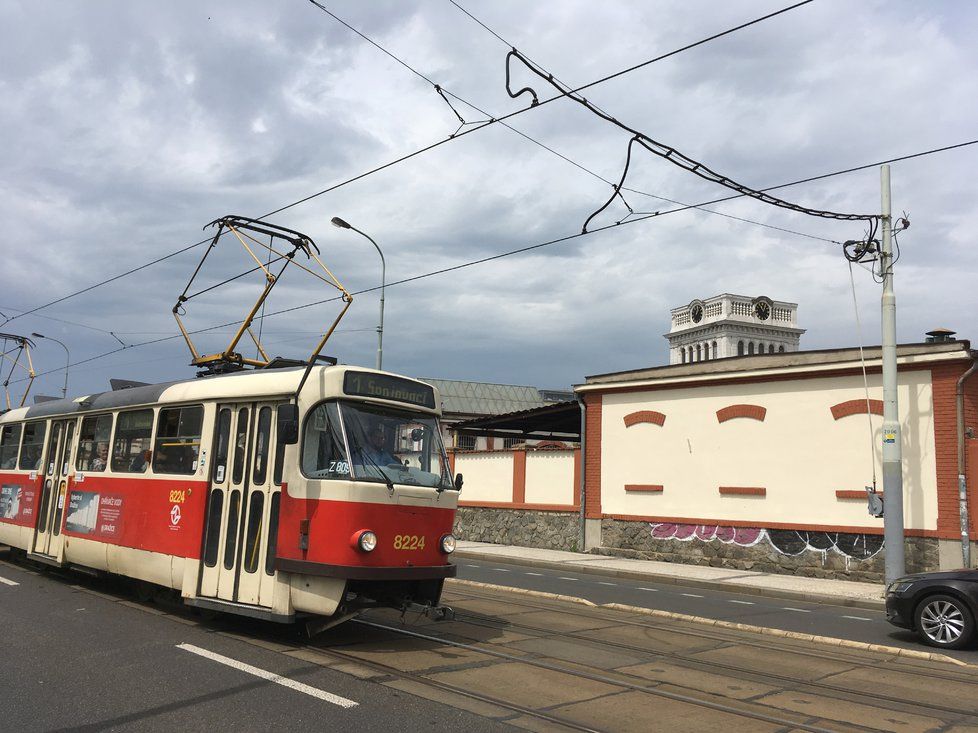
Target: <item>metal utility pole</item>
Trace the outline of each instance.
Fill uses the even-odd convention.
[[[882,305],[882,342],[883,416],[882,468],[885,506],[884,515],[885,570],[886,583],[890,583],[905,574],[905,557],[902,464],[902,445],[897,396],[896,311],[896,302],[893,285],[892,227],[889,165],[882,165],[881,170],[882,234],[881,251],[881,262],[883,278]]]

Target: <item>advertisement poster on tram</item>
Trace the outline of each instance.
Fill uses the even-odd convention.
[[[14,484],[5,484],[0,487],[0,520],[6,520],[20,522],[27,522],[33,519],[34,511],[35,488]]]
[[[103,537],[115,537],[121,535],[123,496],[102,494],[98,492],[72,491],[69,498],[68,513],[66,521],[66,530],[77,534],[88,534]]]

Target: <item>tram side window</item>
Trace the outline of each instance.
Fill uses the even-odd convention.
[[[151,454],[151,446],[153,422],[153,410],[148,409],[120,413],[117,420],[111,465],[113,472],[142,473],[146,471]]]
[[[108,457],[111,437],[112,415],[107,415],[90,416],[83,418],[79,439],[79,446],[76,461],[76,470],[86,472],[100,472],[105,471],[108,465]]]
[[[42,422],[36,422],[25,425],[24,430],[23,441],[19,465],[20,470],[38,470],[40,466],[41,456],[42,454],[46,423]]]
[[[0,469],[5,470],[16,469],[17,458],[22,426],[20,425],[9,425],[3,427],[0,431]]]
[[[197,469],[203,417],[203,406],[199,406],[160,409],[159,424],[153,457],[153,473],[180,474],[193,474]]]
[[[350,467],[341,432],[336,403],[322,403],[313,410],[306,421],[303,440],[302,461],[303,474],[311,478],[350,478]]]

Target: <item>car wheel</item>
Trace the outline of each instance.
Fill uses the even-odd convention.
[[[970,611],[960,599],[946,595],[933,595],[922,600],[917,607],[915,613],[915,627],[919,635],[926,643],[938,647],[950,649],[957,649],[967,646],[974,635],[975,623]]]

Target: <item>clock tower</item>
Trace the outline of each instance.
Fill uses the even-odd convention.
[[[797,327],[797,304],[773,300],[766,296],[754,297],[730,294],[722,294],[704,300],[694,299],[689,304],[671,309],[671,329],[666,335],[670,346],[670,364],[689,363],[738,356],[799,351],[800,336],[806,331]]]

